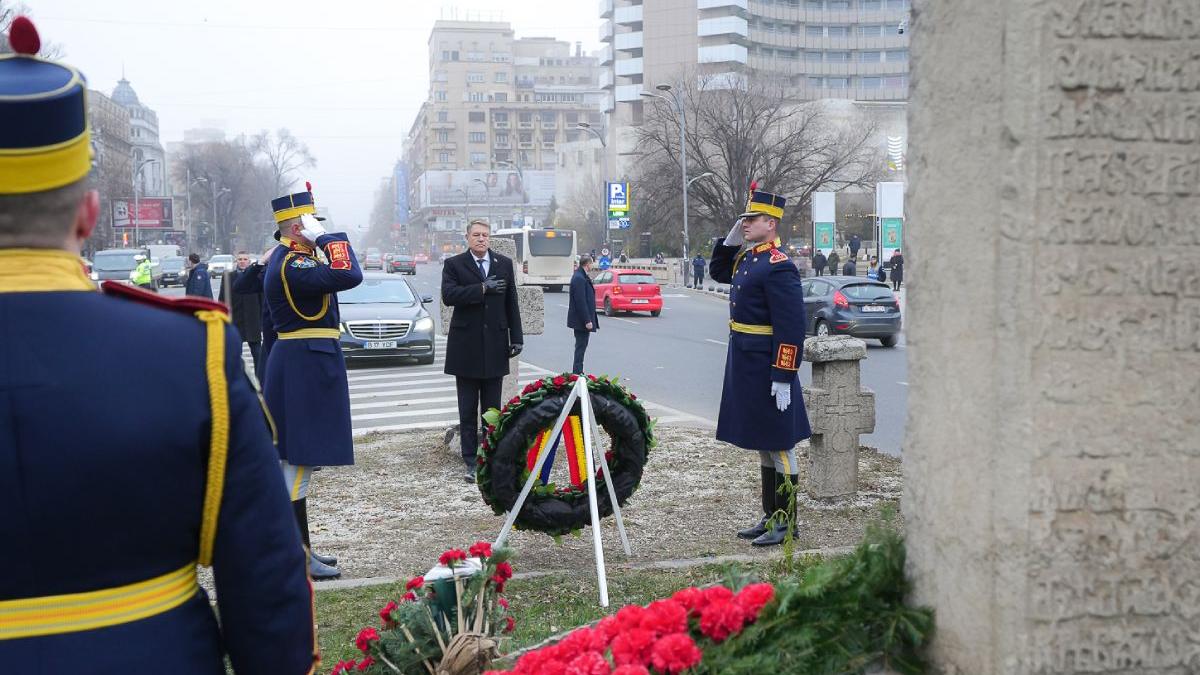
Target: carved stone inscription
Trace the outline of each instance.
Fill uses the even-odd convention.
[[[1037,220],[1036,231],[1028,233],[1036,255],[1034,300],[1038,308],[1031,363],[1038,401],[1033,422],[1037,448],[1031,474],[1025,608],[1025,648],[1019,672],[1039,674],[1078,673],[1200,673],[1200,0],[1049,0],[1041,29]]]

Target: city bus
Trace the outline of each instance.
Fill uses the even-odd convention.
[[[571,230],[553,229],[535,229],[527,228],[501,229],[492,232],[492,238],[506,238],[515,242],[516,254],[515,264],[518,269],[518,284],[540,286],[551,292],[560,292],[564,285],[569,285],[575,266],[577,249],[575,232]]]

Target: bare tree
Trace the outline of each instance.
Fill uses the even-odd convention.
[[[876,147],[875,123],[846,105],[843,115],[832,113],[827,102],[805,102],[793,98],[787,80],[758,76],[739,82],[698,76],[690,72],[671,88],[682,99],[688,119],[686,140],[689,178],[712,172],[711,177],[692,183],[689,193],[693,248],[700,249],[705,237],[724,233],[747,203],[749,184],[756,180],[763,189],[788,197],[789,215],[781,225],[781,236],[788,237],[813,192],[868,185],[879,179],[884,148]],[[640,157],[633,196],[640,231],[651,230],[656,248],[678,249],[681,201],[679,118],[674,106],[664,101],[646,101],[644,124],[637,129]]]
[[[256,157],[261,158],[269,171],[270,182],[268,186],[273,195],[280,196],[287,193],[296,180],[295,174],[300,170],[316,166],[316,161],[305,144],[298,139],[287,128],[280,128],[273,135],[267,131],[262,131],[251,138],[250,147]]]
[[[0,0],[0,35],[6,36],[0,40],[0,55],[13,52],[7,38],[12,20],[19,16],[31,16],[32,12],[28,6],[21,2],[12,3],[7,0]],[[37,56],[50,60],[60,60],[64,54],[61,45],[43,40]]]
[[[247,139],[239,137],[232,140],[186,146],[174,165],[175,179],[191,191],[193,211],[188,217],[191,222],[206,225],[199,230],[201,245],[227,251],[241,247],[260,248],[273,224],[269,201],[277,195],[268,188],[274,176],[272,169],[263,162],[258,162]],[[194,183],[186,185],[189,174]]]

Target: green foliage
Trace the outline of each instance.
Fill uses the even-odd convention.
[[[851,555],[800,568],[803,572],[776,581],[776,597],[764,610],[758,621],[744,630],[737,638],[705,648],[704,660],[696,672],[729,675],[776,672],[820,675],[863,672],[873,664],[883,664],[903,674],[925,672],[917,650],[928,638],[933,628],[933,610],[907,607],[903,602],[910,588],[904,574],[905,550],[901,537],[889,529],[876,524],[870,527],[864,540]]]

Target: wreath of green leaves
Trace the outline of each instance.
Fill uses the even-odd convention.
[[[513,397],[500,410],[492,409],[482,415],[488,426],[477,455],[476,481],[484,500],[497,516],[506,513],[505,506],[499,503],[494,494],[492,478],[492,469],[496,448],[523,412],[541,403],[548,398],[567,395],[579,376],[572,374],[560,374],[529,383],[518,396]],[[644,438],[647,460],[650,451],[657,443],[654,434],[655,420],[650,417],[637,397],[618,382],[615,377],[587,375],[587,388],[591,394],[603,397],[622,406],[633,415]],[[541,499],[556,499],[571,504],[587,499],[587,486],[559,486],[552,482],[544,485],[536,481],[529,496]],[[555,537],[577,531],[577,527],[565,525],[551,528],[523,527],[519,517],[517,523],[518,528],[542,531]],[[611,470],[615,474],[620,473],[623,467],[621,458],[610,451],[605,453]],[[523,465],[519,473],[522,484],[529,478],[530,471]],[[530,447],[536,438],[536,434],[522,440],[522,447]]]

